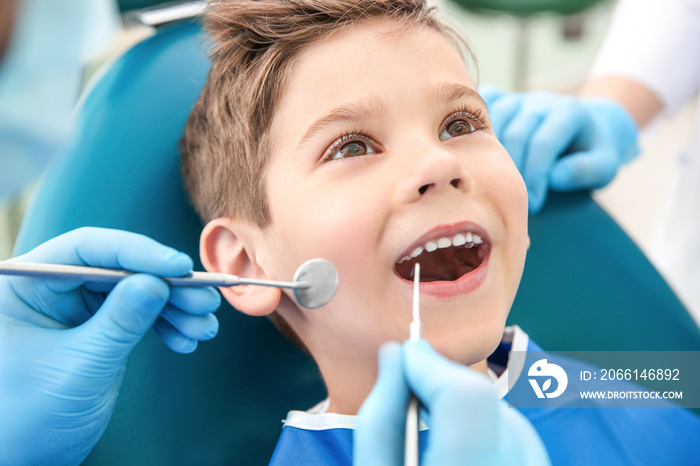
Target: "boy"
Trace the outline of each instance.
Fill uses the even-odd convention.
[[[235,287],[221,290],[235,308],[252,315],[270,315],[285,332],[303,345],[315,358],[328,389],[328,399],[315,412],[291,414],[272,463],[298,460],[305,464],[328,461],[317,437],[357,413],[377,378],[377,350],[387,340],[405,340],[409,328],[412,288],[411,271],[416,261],[421,263],[421,308],[424,338],[443,356],[496,378],[486,361],[503,340],[505,321],[517,290],[529,242],[527,234],[527,195],[522,178],[489,127],[487,109],[477,92],[460,50],[461,41],[420,1],[298,1],[220,2],[211,5],[206,20],[214,40],[213,69],[188,121],[183,142],[183,170],[193,203],[207,223],[201,237],[201,259],[207,270],[259,278],[287,280],[304,260],[320,256],[336,264],[341,281],[335,299],[321,310],[301,310],[287,293],[275,288]],[[564,426],[550,424],[551,417],[532,414],[531,419],[547,446]],[[334,462],[349,463],[348,432],[339,434]],[[516,328],[506,330],[507,344],[525,349],[529,346],[526,334]],[[304,446],[286,439],[300,428],[307,439]]]

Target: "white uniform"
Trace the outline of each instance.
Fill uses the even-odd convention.
[[[664,103],[664,115],[673,114],[697,94],[700,83],[700,0],[621,0],[615,10],[609,30],[592,71],[593,76],[613,75],[632,79],[653,90]],[[673,190],[657,226],[651,246],[652,259],[699,323],[700,321],[700,113],[696,119],[693,136],[678,158]]]

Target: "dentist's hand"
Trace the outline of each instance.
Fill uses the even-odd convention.
[[[115,285],[66,280],[0,276],[0,429],[0,464],[79,464],[87,455],[104,431],[114,408],[129,353],[151,326],[170,349],[184,353],[193,352],[198,341],[215,337],[219,323],[211,313],[220,305],[220,295],[212,288],[169,288],[165,282],[151,275],[177,276],[189,273],[194,265],[189,257],[144,236],[122,231],[93,228],[83,228],[57,237],[13,261],[36,262],[118,268],[141,272]]]
[[[560,191],[600,188],[609,183],[615,176],[619,167],[639,154],[637,125],[629,114],[622,106],[611,100],[602,98],[578,98],[573,96],[542,92],[520,93],[506,93],[493,86],[483,86],[478,90],[488,106],[491,123],[497,137],[509,153],[526,182],[528,191],[530,212],[537,213],[543,206],[549,189]]]
[[[542,466],[550,463],[545,449],[533,426],[516,410],[508,407],[497,395],[493,384],[484,376],[467,367],[448,360],[434,351],[425,340],[414,342],[385,344],[380,351],[378,379],[371,393],[360,410],[356,424],[354,440],[354,464],[365,466],[384,466],[403,465],[406,407],[410,388],[422,402],[428,416],[426,422],[429,426],[429,442],[421,462],[422,466],[487,465],[517,464]]]

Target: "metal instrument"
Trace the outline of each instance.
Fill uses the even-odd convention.
[[[419,436],[418,436],[420,425],[420,403],[415,395],[411,393],[407,409],[404,462],[404,466],[419,466]],[[422,330],[422,326],[420,318],[420,297],[419,293],[420,277],[420,264],[416,262],[413,273],[414,283],[413,296],[412,319],[409,329],[409,340],[416,341],[421,338]]]
[[[244,278],[229,274],[201,272],[193,272],[185,276],[177,277],[159,277],[173,286],[191,287],[202,286],[228,287],[242,285],[270,286],[274,287],[292,289],[296,300],[301,306],[311,309],[320,307],[328,303],[333,297],[338,285],[338,274],[332,263],[324,259],[316,258],[306,262],[299,267],[294,276],[293,282],[287,282]],[[132,271],[93,267],[56,264],[10,262],[0,262],[0,275],[13,275],[57,279],[68,279],[85,281],[115,283],[136,273]]]

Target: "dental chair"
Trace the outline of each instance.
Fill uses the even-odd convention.
[[[17,240],[15,254],[23,253],[52,237],[81,226],[100,226],[141,232],[194,257],[197,271],[203,269],[198,259],[198,239],[202,225],[189,204],[180,181],[178,143],[187,116],[207,75],[206,45],[197,22],[190,20],[168,25],[124,54],[92,85],[80,105],[74,123],[79,136],[53,164],[42,181],[27,212]],[[106,431],[84,465],[182,465],[267,464],[288,409],[307,409],[325,396],[321,378],[311,359],[280,335],[268,320],[244,316],[225,303],[217,314],[221,324],[218,338],[201,344],[195,353],[186,356],[169,351],[151,331],[130,356],[116,409]],[[523,279],[509,322],[518,324],[547,350],[700,350],[700,332],[679,301],[637,247],[586,192],[566,194],[553,194],[542,213],[530,219],[531,247]]]
[[[514,36],[515,42],[513,47],[515,52],[512,81],[512,90],[519,92],[527,90],[527,84],[530,68],[531,23],[533,19],[548,16],[558,17],[562,25],[562,34],[566,39],[578,38],[582,35],[584,27],[584,19],[587,11],[603,1],[601,0],[450,0],[454,4],[464,10],[487,16],[497,16],[514,18],[516,27]]]

